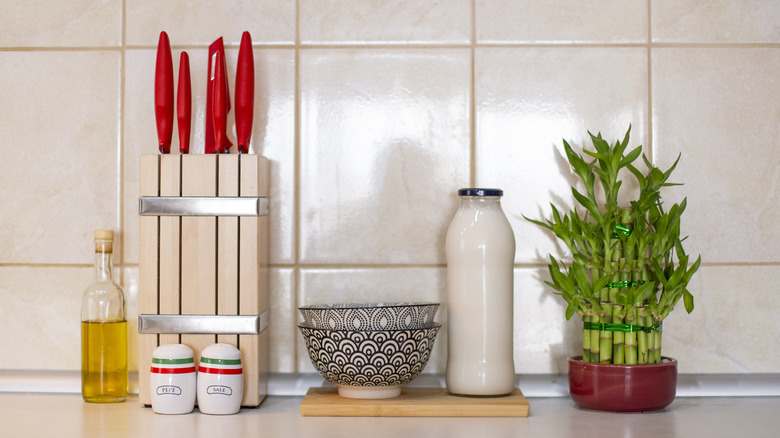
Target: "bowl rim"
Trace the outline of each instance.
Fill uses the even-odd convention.
[[[299,329],[305,328],[311,330],[317,331],[338,332],[366,333],[385,332],[394,332],[409,331],[424,330],[439,329],[442,327],[442,323],[434,322],[427,323],[422,326],[414,328],[384,329],[337,329],[321,327],[316,327],[304,321],[298,323]]]
[[[403,307],[423,307],[440,306],[442,303],[432,302],[394,301],[388,301],[386,302],[377,302],[359,303],[353,302],[322,304],[315,304],[300,306],[297,308],[300,310],[315,310],[319,311],[326,310],[339,310],[362,309],[400,308]]]

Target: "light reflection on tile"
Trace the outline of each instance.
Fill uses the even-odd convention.
[[[549,217],[551,203],[571,209],[573,200],[570,187],[575,181],[565,160],[562,139],[577,147],[592,147],[586,131],[601,132],[610,143],[622,138],[628,126],[632,125],[632,147],[647,143],[647,81],[645,48],[527,48],[523,49],[491,48],[478,50],[476,57],[476,178],[478,186],[504,188],[502,205],[515,233],[517,250],[516,263],[546,262],[548,252],[560,254],[558,245],[547,232],[523,219],[522,215],[537,219]],[[613,68],[616,64],[624,67],[618,71]],[[601,86],[605,83],[611,84],[607,89]]]
[[[691,254],[701,254],[706,263],[776,261],[780,237],[774,231],[780,210],[776,188],[780,178],[778,163],[780,156],[776,143],[780,135],[778,100],[780,85],[775,78],[780,65],[780,55],[777,50],[765,48],[742,48],[676,49],[670,48],[653,51],[654,142],[658,161],[665,167],[670,166],[679,154],[683,155],[672,179],[686,185],[668,190],[668,202],[678,202],[686,195],[688,199],[688,208],[683,219],[683,234],[690,236],[686,247]]]
[[[303,53],[301,61],[301,261],[324,263],[439,263],[443,261],[443,238],[455,207],[457,189],[468,182],[468,107],[469,53],[463,50],[359,50],[311,50]]]

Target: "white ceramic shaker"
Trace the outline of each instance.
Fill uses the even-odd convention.
[[[458,191],[461,202],[448,230],[446,241],[447,279],[447,300],[448,355],[446,369],[446,384],[449,392],[456,395],[487,396],[507,395],[513,391],[515,375],[513,359],[513,273],[515,242],[513,231],[501,207],[500,201],[503,191],[499,189],[467,188]]]
[[[152,409],[157,414],[185,414],[193,411],[196,397],[196,372],[193,357],[193,352],[188,346],[180,344],[166,344],[158,347],[154,350],[150,372],[150,389]]]
[[[202,413],[222,415],[233,414],[239,412],[243,395],[243,374],[240,350],[231,345],[220,343],[210,345],[203,349],[198,370],[198,385],[197,396],[199,409]]]

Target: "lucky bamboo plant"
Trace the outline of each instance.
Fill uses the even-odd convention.
[[[642,146],[627,151],[631,127],[622,140],[611,145],[600,136],[589,133],[595,150],[583,150],[590,160],[575,152],[567,142],[563,141],[568,162],[581,183],[581,190],[573,185],[572,194],[578,206],[564,214],[552,204],[552,219],[541,221],[526,219],[553,232],[570,250],[572,258],[568,264],[550,255],[549,272],[552,280],[545,282],[567,302],[565,315],[568,320],[576,313],[583,318],[583,360],[587,362],[614,364],[645,364],[661,362],[661,324],[681,298],[688,313],[693,310],[694,300],[686,286],[700,265],[700,257],[690,265],[680,237],[680,219],[686,207],[687,198],[667,209],[662,206],[660,190],[664,187],[678,185],[668,181],[679,159],[668,170],[663,171],[652,164],[642,152]],[[618,192],[625,186],[620,178],[627,174],[633,176],[638,184],[636,200],[622,206],[618,204]],[[644,174],[634,164],[641,155],[646,169]]]

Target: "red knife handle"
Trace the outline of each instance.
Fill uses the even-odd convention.
[[[173,68],[169,38],[165,31],[161,32],[158,44],[155,73],[155,113],[157,128],[160,153],[169,153],[173,129],[174,92],[173,89]]]
[[[235,93],[235,118],[237,141],[239,151],[243,153],[247,153],[252,131],[254,99],[254,64],[252,42],[249,32],[245,31],[242,36],[238,57],[236,74]]]
[[[177,97],[177,115],[180,152],[184,154],[189,153],[189,148],[191,128],[191,82],[189,62],[189,58],[187,52],[182,52],[180,58]]]
[[[226,99],[227,91],[226,86],[224,62],[224,56],[222,51],[217,51],[216,58],[213,86],[212,110],[214,122],[214,129],[215,145],[220,153],[224,153],[228,150],[224,147],[226,140],[227,110]]]

